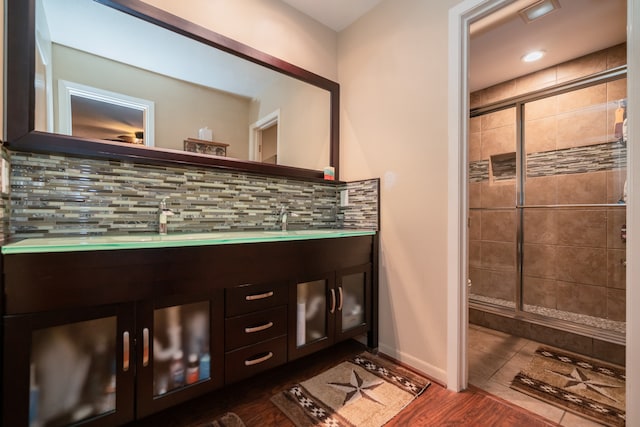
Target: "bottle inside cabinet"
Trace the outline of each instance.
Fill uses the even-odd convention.
[[[159,396],[209,378],[210,369],[209,342],[210,309],[208,300],[189,304],[171,306],[154,310],[153,363],[154,395]]]

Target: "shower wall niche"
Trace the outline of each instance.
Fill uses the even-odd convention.
[[[514,312],[523,317],[564,329],[568,326],[583,334],[592,334],[617,343],[624,343],[625,321],[625,226],[626,220],[625,187],[627,156],[622,126],[626,113],[625,45],[621,45],[471,94],[475,106],[469,126],[469,274],[472,281],[469,299],[472,303]]]

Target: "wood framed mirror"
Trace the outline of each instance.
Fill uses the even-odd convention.
[[[7,21],[6,100],[5,130],[7,146],[12,150],[64,154],[152,163],[186,164],[309,179],[323,177],[322,168],[327,165],[334,166],[338,180],[339,156],[339,84],[233,40],[138,0],[8,0],[6,6]],[[122,87],[103,79],[91,80],[73,73],[92,61],[100,63],[98,70],[121,66],[147,73],[183,82],[188,78],[158,69],[145,70],[142,63],[131,64],[125,57],[109,58],[101,51],[89,52],[81,46],[58,38],[57,30],[62,24],[45,21],[52,26],[45,31],[39,26],[43,16],[53,19],[56,14],[79,24],[73,26],[87,46],[100,48],[91,35],[110,42],[101,48],[124,52],[124,46],[140,40],[139,31],[146,27],[161,34],[183,51],[188,43],[195,44],[198,58],[164,57],[155,61],[179,70],[199,70],[202,75],[223,75],[210,63],[200,63],[200,58],[227,55],[236,62],[256,68],[256,73],[268,76],[271,86],[260,89],[266,93],[288,93],[283,87],[298,85],[294,95],[286,99],[260,99],[257,106],[255,92],[235,93],[233,89],[214,87],[203,81],[187,82],[201,91],[223,92],[244,101],[246,110],[234,132],[225,128],[225,124],[234,120],[223,115],[230,107],[217,108],[218,113],[182,124],[171,115],[171,107],[184,110],[163,99],[153,99],[157,93],[168,91],[150,89],[145,93],[126,93]],[[150,100],[155,106],[154,147],[108,140],[98,137],[75,136],[57,127],[58,106],[55,102],[58,80],[65,80],[131,96]],[[259,162],[238,154],[250,148],[250,129],[274,111],[279,110],[278,135],[283,135],[283,143],[278,147],[277,164]],[[215,142],[226,144],[227,157],[183,150],[184,140],[198,138],[198,127],[212,127]],[[117,29],[117,35],[98,34],[98,22],[106,22],[106,26],[116,27],[113,20],[128,19],[127,30]],[[168,43],[137,44],[136,48],[150,56],[158,51],[172,52]],[[75,15],[86,7],[90,9],[100,8],[100,20]],[[300,103],[308,103],[310,98],[322,99],[315,109],[299,109]],[[64,56],[73,58],[73,67],[49,69],[63,63]],[[250,71],[239,72],[224,64],[228,75],[240,77]],[[177,102],[187,102],[192,99],[188,93],[171,98]],[[120,81],[129,81],[129,74],[111,73],[121,76]],[[321,141],[318,145],[304,145],[313,138]],[[170,133],[181,126],[185,127],[174,136]],[[295,116],[292,111],[302,111],[304,115]],[[134,83],[137,89],[148,84]],[[252,75],[247,80],[261,81]]]

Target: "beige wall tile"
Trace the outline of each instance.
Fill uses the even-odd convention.
[[[612,68],[628,64],[627,63],[626,55],[627,46],[625,42],[621,44],[610,48],[606,50],[607,56],[607,67]]]
[[[626,77],[621,79],[616,80],[606,83],[607,97],[607,101],[615,101],[627,98],[627,81]]]
[[[515,182],[511,181],[507,182],[501,182],[491,183],[486,181],[481,183],[481,204],[483,208],[511,207],[515,207]]]
[[[556,265],[555,260],[558,247],[553,245],[529,244],[525,243],[523,246],[523,272],[525,276],[552,279],[556,279]]]
[[[515,271],[516,265],[516,247],[515,243],[494,242],[482,241],[481,246],[481,265],[483,269],[507,271]]]
[[[560,114],[603,104],[605,104],[607,99],[607,88],[606,84],[600,84],[598,85],[589,87],[565,93],[558,96],[558,113]]]
[[[497,128],[511,125],[512,127],[516,120],[515,107],[483,115],[479,117],[481,120],[481,128],[483,131]]]
[[[607,212],[607,247],[611,249],[626,249],[626,244],[621,237],[621,229],[624,224],[626,224],[626,208],[610,208]]]
[[[606,210],[602,209],[598,210],[562,209],[556,212],[557,238],[557,244],[571,246],[584,246],[606,248],[607,238],[607,219]]]
[[[511,80],[506,82],[495,85],[488,88],[484,89],[483,103],[488,104],[503,100],[512,97],[516,95],[516,85],[515,80]]]
[[[481,160],[481,148],[482,150],[481,141],[481,132],[474,132],[469,134],[468,155],[468,161],[474,161]]]
[[[470,103],[470,108],[472,109],[480,107],[482,105],[483,91],[481,90],[479,91],[471,92],[469,101]]]
[[[558,203],[563,204],[601,204],[606,202],[606,172],[591,172],[588,173],[561,175],[556,176],[557,181]]]
[[[523,222],[523,241],[528,244],[557,244],[556,210],[551,209],[526,209],[524,213]]]
[[[487,160],[493,155],[496,155],[515,152],[516,148],[516,144],[515,125],[509,125],[484,131],[482,134],[482,159]]]
[[[525,104],[524,114],[524,118],[526,121],[531,120],[554,116],[558,114],[558,96],[553,96],[534,101]]]
[[[558,297],[557,302],[557,306],[559,310],[599,317],[605,317],[607,314],[607,289],[601,287],[582,284],[558,282],[557,287]]]
[[[535,91],[554,85],[556,82],[556,67],[554,66],[527,75],[516,79],[516,93],[520,95]]]
[[[557,304],[556,285],[556,280],[551,280],[528,276],[523,276],[523,300],[524,304],[532,305],[555,309]]]
[[[526,152],[527,153],[541,152],[554,150],[556,149],[557,127],[557,121],[556,117],[548,117],[534,120],[526,121],[524,127],[524,144]]]
[[[624,185],[626,178],[627,171],[625,167],[620,169],[612,170],[606,172],[607,176],[607,203],[618,203],[623,197],[624,189]]]
[[[556,258],[552,261],[555,265],[557,279],[562,281],[606,287],[607,275],[607,264],[606,249],[602,248],[577,247],[565,246],[557,246],[556,254]]]
[[[482,118],[481,116],[477,116],[469,119],[469,132],[471,133],[475,132],[479,132],[482,130],[481,126]]]
[[[516,242],[516,220],[515,209],[513,210],[508,210],[482,211],[481,218],[481,240],[486,241]]]
[[[515,270],[509,271],[499,271],[482,269],[481,272],[482,279],[481,280],[482,285],[481,294],[488,297],[497,298],[509,301],[513,301],[515,298]],[[474,292],[479,291],[476,288]]]
[[[525,183],[525,205],[552,205],[558,203],[558,191],[557,184],[558,176],[546,176],[544,177],[527,177]]]
[[[607,55],[605,51],[599,51],[565,63],[557,65],[557,79],[558,83],[563,82],[590,75],[598,72],[603,71],[607,68]]]
[[[558,120],[557,127],[558,131],[557,138],[557,147],[558,149],[598,144],[605,142],[607,138],[607,113],[605,108],[597,109],[584,109],[558,115]]]
[[[468,186],[469,208],[479,208],[482,206],[482,202],[481,191],[483,183],[479,182],[471,182]]]
[[[611,288],[624,289],[626,288],[626,268],[624,264],[626,260],[626,251],[622,249],[607,249],[607,287]]]
[[[624,322],[626,319],[626,294],[624,290],[608,289],[607,292],[607,318],[611,320],[619,321]]]
[[[478,210],[469,210],[469,231],[468,236],[470,240],[481,240],[481,217],[482,213]]]
[[[481,241],[469,241],[469,263],[470,267],[475,268],[481,268]]]

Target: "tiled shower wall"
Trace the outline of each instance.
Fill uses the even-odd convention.
[[[158,228],[158,210],[161,199],[168,197],[167,205],[176,213],[168,221],[169,232],[201,232],[231,230],[277,229],[277,211],[284,205],[290,213],[290,228],[377,228],[378,196],[378,178],[346,184],[296,180],[188,166],[154,166],[123,161],[98,160],[57,155],[11,152],[11,185],[9,227],[11,238],[74,235],[99,235],[107,233],[129,233],[156,232]],[[352,196],[348,207],[339,207],[339,199],[341,190],[347,190]]]
[[[524,136],[526,147],[525,205],[616,204],[621,201],[626,173],[626,146],[614,136],[614,112],[620,99],[626,98],[626,78],[527,103],[525,107]],[[625,222],[626,208],[622,204],[613,207],[575,208],[530,208],[524,210],[523,231],[523,298],[525,304],[619,321],[625,321],[625,244],[621,237],[621,228]],[[469,149],[470,171],[470,272],[473,294],[509,301],[515,301],[516,265],[516,199],[515,172],[516,116],[513,108],[471,119]],[[474,93],[471,100],[476,107],[626,64],[625,45],[620,45]]]

